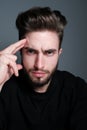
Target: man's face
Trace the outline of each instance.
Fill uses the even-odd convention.
[[[22,50],[22,60],[23,66],[26,71],[28,75],[30,80],[31,80],[34,85],[42,86],[47,84],[50,80],[53,74],[57,67],[59,55],[60,55],[62,49],[59,49],[59,39],[57,33],[49,31],[37,31],[39,32],[34,32],[26,34],[27,43]]]

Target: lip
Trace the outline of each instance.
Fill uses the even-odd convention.
[[[33,71],[32,74],[36,77],[44,77],[46,73],[41,71]]]

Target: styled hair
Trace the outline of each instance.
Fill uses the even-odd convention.
[[[52,10],[48,7],[34,7],[24,12],[20,13],[17,17],[16,22],[16,26],[19,32],[19,39],[25,38],[24,37],[25,35],[30,32],[41,31],[47,30],[49,31],[53,31],[57,33],[59,37],[60,42],[60,46],[61,48],[61,43],[63,38],[64,30],[65,25],[67,24],[67,20],[66,20],[65,16],[62,15],[60,11],[56,10]]]

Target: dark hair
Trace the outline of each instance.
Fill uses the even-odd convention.
[[[31,32],[36,31],[40,31],[47,30],[57,32],[58,35],[60,40],[60,45],[61,47],[61,43],[63,38],[64,28],[67,23],[67,21],[65,17],[65,16],[62,15],[60,11],[54,10],[53,11],[48,7],[34,7],[26,11],[19,14],[16,20],[16,26],[19,32],[19,39],[20,39],[24,38],[25,34]]]

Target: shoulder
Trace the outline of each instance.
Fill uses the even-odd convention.
[[[86,106],[87,102],[87,84],[85,80],[72,74],[72,73],[65,71],[57,71],[57,72],[56,76],[59,77],[59,81],[58,82],[60,83],[60,87],[61,91],[60,92],[64,100],[66,100],[70,103],[72,107],[76,104],[86,102],[84,103]]]
[[[59,80],[59,82],[60,82],[64,85],[68,87],[73,87],[71,88],[77,87],[75,88],[80,87],[87,87],[87,84],[85,80],[80,77],[76,76],[75,75],[71,73],[66,71],[62,71],[58,70],[56,73],[56,78],[60,79]]]

